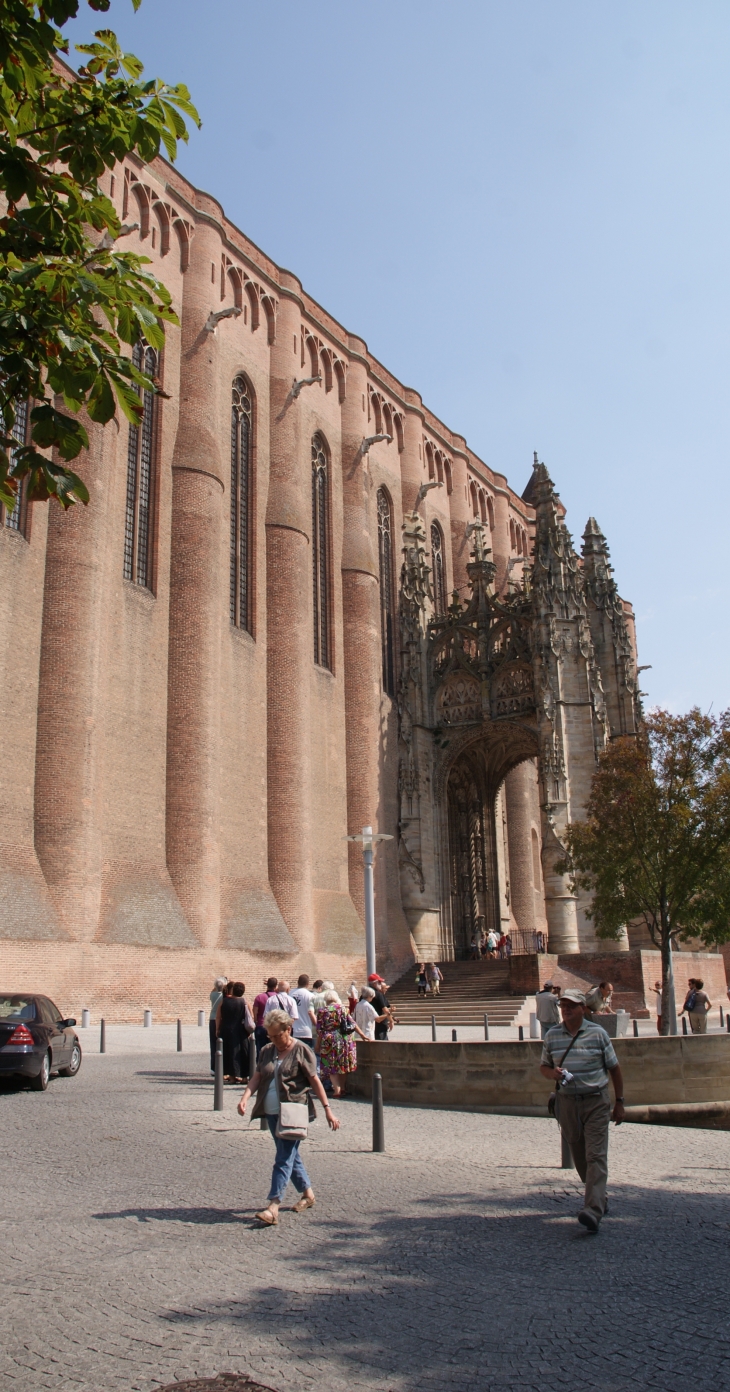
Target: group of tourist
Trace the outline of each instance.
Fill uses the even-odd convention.
[[[331,1109],[330,1098],[342,1098],[347,1076],[357,1070],[356,1040],[386,1040],[395,1021],[384,978],[373,972],[364,987],[352,982],[344,1005],[332,982],[319,979],[310,984],[309,975],[301,974],[294,990],[286,980],[270,976],[249,1007],[245,997],[245,983],[218,978],[210,995],[211,1071],[215,1070],[217,1039],[222,1039],[225,1081],[246,1084],[237,1109],[244,1117],[250,1096],[257,1095],[251,1118],[265,1118],[276,1147],[269,1197],[256,1217],[263,1226],[276,1226],[282,1199],[290,1180],[300,1195],[292,1211],[299,1214],[315,1204],[315,1196],[298,1148],[316,1114],[314,1096],[322,1103],[329,1128],[337,1130],[340,1124]],[[257,1064],[249,1077],[249,1041],[253,1038]]]
[[[476,932],[472,935],[470,946],[472,960],[478,960],[489,957],[496,959],[508,960],[512,953],[512,941],[510,932],[498,934],[491,928],[488,933],[484,931]]]
[[[395,1020],[387,995],[387,984],[379,974],[373,973],[365,986],[350,985],[345,1005],[332,982],[320,979],[311,983],[306,973],[299,976],[296,988],[291,989],[288,981],[271,975],[249,1005],[245,996],[245,984],[218,977],[210,994],[210,1015],[209,1020],[211,1072],[215,1072],[215,1055],[218,1038],[222,1041],[224,1081],[241,1084],[249,1074],[249,1040],[253,1037],[257,1057],[269,1041],[269,1018],[274,1011],[284,1011],[292,1021],[292,1037],[312,1049],[316,1056],[319,1074],[331,1088],[333,1096],[341,1097],[347,1075],[357,1070],[356,1040],[386,1040]]]

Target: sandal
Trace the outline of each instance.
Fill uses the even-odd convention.
[[[271,1209],[267,1208],[256,1213],[255,1218],[265,1226],[273,1226],[278,1225],[278,1214],[273,1213]]]
[[[306,1195],[302,1195],[296,1203],[292,1207],[292,1212],[296,1213],[300,1213],[314,1206],[315,1202],[315,1197],[307,1197]]]

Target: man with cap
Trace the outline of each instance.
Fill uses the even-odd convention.
[[[559,1002],[561,1023],[550,1028],[543,1042],[541,1069],[542,1075],[556,1082],[556,1114],[563,1135],[569,1146],[577,1171],[585,1185],[584,1205],[577,1219],[590,1233],[595,1234],[607,1209],[606,1190],[608,1167],[608,1130],[611,1117],[619,1125],[624,1119],[623,1079],[613,1045],[606,1031],[598,1024],[585,1018],[585,995],[577,989],[561,990]],[[614,1087],[615,1105],[611,1114],[608,1080],[609,1073]]]
[[[387,994],[388,986],[384,979],[377,973],[371,973],[368,978],[368,983],[375,993],[371,1003],[380,1016],[386,1013],[387,1019],[375,1025],[375,1039],[381,1041],[387,1041],[389,1031],[393,1025],[392,1009]]]
[[[551,1027],[560,1023],[560,1012],[557,998],[553,992],[553,983],[548,980],[536,995],[536,1017],[541,1027],[541,1038],[545,1039],[547,1032]]]

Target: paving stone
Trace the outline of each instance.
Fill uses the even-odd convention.
[[[563,1392],[571,1383],[600,1392],[651,1389],[714,1392],[730,1383],[727,1295],[730,1151],[726,1133],[625,1126],[611,1131],[611,1215],[593,1239],[575,1222],[581,1189],[574,1173],[559,1170],[559,1135],[552,1121],[386,1107],[386,1154],[372,1155],[369,1107],[351,1100],[337,1105],[343,1128],[332,1136],[319,1121],[303,1149],[317,1195],[316,1209],[298,1216],[283,1210],[279,1228],[260,1231],[252,1216],[267,1194],[273,1151],[270,1137],[236,1116],[237,1091],[226,1090],[224,1113],[214,1113],[205,1057],[130,1054],[86,1057],[78,1078],[53,1080],[46,1095],[0,1084],[2,1228],[0,1381],[14,1392],[146,1392],[234,1373],[281,1392],[317,1385],[318,1392]]]

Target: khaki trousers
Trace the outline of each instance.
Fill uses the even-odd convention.
[[[707,1034],[707,1015],[705,1011],[700,1012],[688,1011],[692,1033],[703,1034]]]
[[[583,1097],[570,1095],[561,1090],[557,1099],[557,1113],[561,1131],[569,1146],[578,1173],[585,1186],[584,1208],[600,1220],[605,1212],[608,1166],[608,1135],[611,1109],[608,1088],[604,1088],[599,1094]]]

